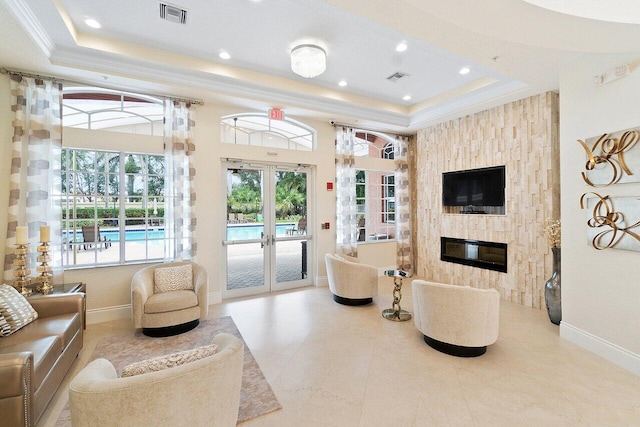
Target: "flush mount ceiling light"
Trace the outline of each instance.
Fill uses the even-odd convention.
[[[326,69],[326,51],[317,45],[307,44],[302,44],[295,47],[291,50],[291,67],[294,73],[306,78],[312,78],[321,75]]]
[[[470,72],[470,68],[468,67],[463,67],[459,70],[459,74],[464,75],[469,73]]]

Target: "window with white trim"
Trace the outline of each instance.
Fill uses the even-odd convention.
[[[165,259],[164,206],[165,160],[162,151],[162,143],[164,106],[161,99],[119,91],[88,87],[66,87],[63,96],[63,127],[85,129],[82,133],[69,129],[62,152],[62,208],[63,265],[67,269],[145,262],[157,262]],[[112,131],[130,134],[110,137],[100,131]]]
[[[164,231],[164,178],[165,166],[164,156],[135,153],[74,149],[65,148],[62,152],[63,230],[64,264],[66,268],[121,264],[146,261],[158,261],[164,258],[166,241]]]
[[[356,201],[358,212],[358,241],[367,242],[388,241],[396,238],[395,209],[395,183],[394,142],[384,134],[361,131],[355,131],[354,149],[356,172]]]
[[[375,241],[395,239],[396,232],[395,219],[395,200],[393,180],[395,175],[387,171],[375,170],[356,170],[356,200],[358,215],[358,242]]]

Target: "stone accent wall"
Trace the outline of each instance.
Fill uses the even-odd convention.
[[[543,231],[546,218],[560,218],[560,190],[558,120],[558,95],[551,91],[475,114],[429,127],[418,132],[416,144],[411,149],[413,185],[412,191],[414,255],[417,276],[435,281],[484,288],[496,288],[504,299],[535,308],[544,308],[544,284],[551,274],[552,256]],[[506,164],[506,215],[473,215],[445,213],[442,203],[442,172],[493,166]],[[503,273],[440,261],[440,236],[508,243],[508,273]]]

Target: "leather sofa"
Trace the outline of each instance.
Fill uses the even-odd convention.
[[[7,337],[0,337],[0,424],[8,426],[32,426],[37,423],[83,346],[83,312],[84,293],[69,293],[29,299],[39,318]]]

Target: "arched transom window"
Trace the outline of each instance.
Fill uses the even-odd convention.
[[[356,131],[354,143],[354,155],[357,157],[364,157],[388,159],[394,159],[394,142],[389,136],[382,134],[363,131]]]
[[[245,113],[226,116],[221,119],[221,138],[223,143],[268,147],[302,151],[314,151],[316,144],[316,130],[302,123],[292,119],[272,120],[265,114],[257,113]]]
[[[96,130],[105,130],[148,135],[163,135],[163,103],[160,99],[148,96],[106,89],[89,87],[71,87],[65,89],[63,95],[63,126],[68,127]]]

